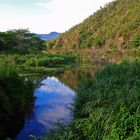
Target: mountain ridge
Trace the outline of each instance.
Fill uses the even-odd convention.
[[[61,33],[60,33],[54,31],[52,32],[48,33],[50,34],[36,34],[36,36],[43,40],[52,40],[57,38]]]

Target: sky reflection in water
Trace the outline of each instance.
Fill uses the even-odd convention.
[[[34,135],[41,137],[43,135],[51,129],[56,128],[56,124],[58,121],[65,122],[69,121],[72,117],[72,112],[69,108],[71,103],[73,102],[73,97],[74,99],[75,92],[67,86],[60,82],[57,78],[53,77],[47,77],[46,79],[41,82],[41,86],[40,86],[35,90],[34,95],[36,98],[34,104],[34,112],[32,117],[30,120],[26,118],[25,121],[24,127],[19,134],[16,140],[28,140],[29,135],[33,134]]]

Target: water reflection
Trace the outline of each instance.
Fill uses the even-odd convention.
[[[69,121],[72,117],[72,111],[69,109],[74,97],[75,94],[76,93],[64,84],[60,82],[57,78],[53,77],[48,77],[42,81],[40,86],[35,90],[34,96],[36,97],[34,105],[34,111],[33,115],[31,119],[26,118],[25,121],[24,127],[21,131],[17,137],[17,140],[28,140],[30,135],[35,135],[39,137],[46,134],[50,129],[52,129],[56,128],[56,122],[61,121],[61,122],[65,122]]]
[[[77,90],[77,88],[82,79],[86,77],[86,78],[91,77],[92,77],[99,68],[100,70],[102,66],[100,65],[95,65],[97,66],[92,67],[94,66],[80,67],[79,67],[72,69],[66,70],[62,73],[58,75],[56,75],[58,78],[66,84],[70,86],[69,87],[75,90]]]

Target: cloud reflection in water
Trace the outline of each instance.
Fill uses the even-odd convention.
[[[31,134],[38,135],[36,136],[41,136],[51,129],[56,128],[56,124],[58,121],[65,122],[69,121],[72,117],[72,111],[69,109],[70,105],[73,101],[74,95],[75,97],[75,92],[71,89],[59,81],[57,78],[53,77],[49,77],[47,78],[41,82],[41,86],[36,89],[34,95],[36,97],[34,105],[34,113],[31,119],[29,120],[26,119],[24,127],[19,134],[17,138],[17,140],[25,140]]]

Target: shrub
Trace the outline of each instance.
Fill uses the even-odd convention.
[[[130,43],[131,45],[135,47],[139,47],[140,45],[140,35],[135,35]]]
[[[104,44],[104,40],[105,41],[103,37],[99,36],[97,37],[95,37],[92,41],[92,45],[98,46],[100,47]]]

